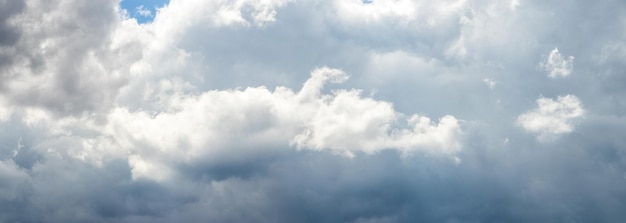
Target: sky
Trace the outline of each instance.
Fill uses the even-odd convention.
[[[125,16],[129,18],[134,18],[138,23],[142,24],[152,22],[156,14],[158,9],[161,8],[169,3],[169,0],[120,0],[119,5],[120,11],[126,10]]]
[[[419,222],[475,223],[480,222],[624,222],[626,217],[626,2],[619,0],[578,1],[494,0],[237,0],[233,1],[201,0],[144,1],[136,0],[0,0],[0,222],[121,222],[331,222],[366,223]]]

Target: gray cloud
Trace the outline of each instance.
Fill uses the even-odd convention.
[[[25,4],[24,1],[15,1],[3,0],[0,4],[0,70],[3,73],[0,77],[5,77],[6,67],[10,66],[13,61],[13,57],[11,54],[10,46],[16,43],[20,36],[21,35],[20,30],[11,24],[11,20],[15,15],[20,13],[24,8]]]
[[[178,179],[172,184],[159,185],[152,182],[131,181],[129,167],[123,162],[116,162],[97,168],[82,164],[50,160],[35,170],[32,189],[21,196],[29,197],[23,201],[12,201],[9,205],[20,205],[21,209],[5,219],[19,219],[26,222],[44,218],[51,222],[106,221],[129,222],[211,221],[234,222],[248,221],[271,222],[356,222],[368,219],[386,219],[393,222],[434,221],[480,222],[499,221],[515,222],[536,221],[544,222],[555,221],[601,221],[616,222],[623,218],[623,177],[609,168],[597,166],[604,162],[596,158],[581,162],[588,157],[580,148],[570,147],[566,151],[575,155],[562,156],[564,151],[550,151],[540,147],[535,151],[469,151],[462,164],[457,165],[450,161],[423,157],[402,158],[395,152],[385,152],[372,156],[362,156],[352,159],[316,152],[288,154],[289,159],[277,157],[259,164],[242,164],[238,167],[254,169],[252,174],[234,174],[222,179],[208,176]],[[264,170],[258,170],[257,165],[265,166]],[[206,175],[212,170],[205,170]],[[63,185],[74,185],[69,188]]]
[[[0,30],[2,34],[0,34],[0,46],[14,45],[18,39],[20,35],[19,30],[17,30],[12,26],[10,21],[12,17],[13,17],[17,14],[21,13],[25,5],[24,1],[13,1],[3,0],[0,4],[3,7],[0,7],[1,11],[0,12],[1,16],[0,17]]]
[[[117,27],[120,23],[115,1],[85,2],[78,1],[59,4],[47,1],[33,1],[26,4],[19,1],[11,1],[4,10],[8,10],[3,15],[2,21],[10,19],[12,32],[19,36],[3,42],[1,58],[7,58],[4,63],[1,88],[4,96],[12,103],[24,106],[43,107],[55,112],[61,116],[81,114],[87,112],[106,110],[110,106],[120,87],[124,85],[127,78],[121,72],[128,69],[128,64],[138,58],[137,53],[124,49],[131,44],[121,45],[113,40]],[[3,22],[3,28],[7,22]]]

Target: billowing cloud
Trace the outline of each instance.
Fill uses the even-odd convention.
[[[105,127],[105,138],[111,138],[121,146],[124,150],[134,154],[129,161],[135,177],[145,177],[159,179],[166,177],[171,171],[167,163],[188,162],[228,162],[228,159],[251,159],[267,153],[277,153],[276,148],[288,148],[290,144],[300,149],[329,150],[343,155],[354,156],[354,152],[371,154],[386,149],[397,149],[406,153],[417,150],[436,155],[453,155],[460,151],[460,122],[452,116],[445,116],[438,122],[432,122],[428,117],[417,115],[407,116],[395,111],[390,103],[362,97],[359,90],[335,90],[330,94],[320,93],[326,82],[342,82],[347,79],[347,74],[337,69],[321,68],[313,71],[298,93],[286,87],[277,87],[273,92],[264,87],[249,87],[243,90],[210,91],[197,95],[184,95],[170,111],[152,115],[142,111],[130,112],[126,109],[118,109],[112,112],[108,118],[110,125]]]
[[[9,58],[8,64],[2,67],[0,89],[5,100],[17,105],[44,107],[61,115],[69,114],[76,115],[87,112],[104,110],[111,106],[119,88],[127,81],[128,62],[141,56],[141,52],[135,52],[129,47],[131,43],[115,41],[116,29],[120,19],[116,11],[116,3],[109,1],[99,1],[91,3],[69,1],[62,4],[53,3],[46,1],[27,1],[24,6],[24,12],[10,16],[10,24],[13,30],[21,35],[12,44],[3,47],[0,53]],[[10,1],[12,5],[19,5],[17,1]]]
[[[517,122],[523,128],[531,132],[538,133],[540,138],[546,138],[551,136],[569,133],[574,130],[573,121],[583,116],[585,112],[579,99],[573,95],[567,95],[563,96],[559,96],[556,100],[549,98],[540,98],[536,101],[538,106],[537,108],[521,115],[518,117]]]

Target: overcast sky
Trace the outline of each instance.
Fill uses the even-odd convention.
[[[353,223],[430,222],[624,222],[626,218],[626,3],[622,0],[581,1],[499,0],[171,0],[0,0],[0,222],[340,222]]]

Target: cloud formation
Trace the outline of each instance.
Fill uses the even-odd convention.
[[[558,48],[554,48],[550,53],[545,61],[540,63],[540,66],[548,72],[548,77],[553,78],[566,77],[570,75],[573,69],[573,65],[574,57],[572,56],[564,56],[560,54]]]
[[[142,5],[139,5],[141,6],[136,7],[136,11],[135,11],[139,16],[146,17],[153,17],[152,11],[144,7],[146,6]]]
[[[536,100],[538,108],[527,112],[518,117],[517,122],[519,125],[528,131],[539,134],[539,138],[545,139],[551,136],[569,133],[573,131],[574,129],[572,122],[573,121],[583,116],[585,112],[579,99],[573,95],[566,95],[564,96],[559,96],[556,100],[549,98],[540,98]]]
[[[343,71],[324,67],[315,70],[297,93],[287,87],[277,87],[273,92],[264,87],[251,87],[241,90],[210,91],[197,95],[186,95],[180,98],[171,112],[163,112],[152,115],[143,111],[131,112],[126,109],[117,109],[108,116],[109,126],[104,127],[104,136],[118,143],[124,150],[134,154],[129,161],[134,178],[143,177],[158,180],[162,180],[171,174],[169,163],[186,162],[226,162],[230,159],[249,160],[267,153],[275,153],[276,148],[285,148],[291,144],[300,149],[327,150],[352,157],[356,153],[372,154],[385,149],[397,149],[406,153],[418,150],[437,155],[453,155],[460,151],[460,123],[452,116],[442,117],[439,123],[431,121],[427,116],[411,115],[404,120],[406,115],[396,112],[390,103],[362,97],[360,91],[340,89],[324,95],[321,90],[327,82],[341,83],[349,77]]]
[[[0,0],[0,222],[483,222],[619,222],[625,219],[626,199],[626,142],[620,133],[626,132],[625,63],[626,59],[625,4],[618,0],[552,2],[469,0],[427,1],[240,0],[236,1],[184,0],[156,6],[152,21],[134,16],[138,6],[118,1],[37,0],[21,1]]]

